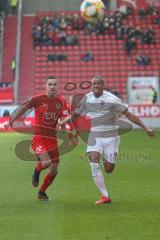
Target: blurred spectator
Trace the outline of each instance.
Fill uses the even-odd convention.
[[[12,60],[11,65],[11,67],[13,75],[13,80],[15,80],[15,76],[16,66],[16,61],[15,56]]]
[[[159,26],[160,22],[160,12],[154,12],[152,15],[152,23],[154,24],[158,24]]]
[[[135,33],[134,34],[136,38],[142,39],[143,35],[142,30],[140,26],[136,26],[135,29]]]
[[[10,112],[6,109],[3,113],[3,117],[9,117],[10,116]]]
[[[17,15],[17,14],[18,0],[10,0],[11,10],[12,17],[13,15]]]
[[[53,44],[54,45],[60,45],[61,41],[60,32],[57,28],[54,33],[52,38]]]
[[[106,31],[107,30],[109,29],[109,18],[107,17],[105,17],[103,21],[103,25]]]
[[[88,22],[89,23],[86,23],[84,30],[84,34],[87,35],[95,35],[96,29],[96,25],[92,24]]]
[[[138,54],[136,57],[136,61],[138,65],[143,65],[144,66],[149,65],[150,61],[150,57],[147,55]]]
[[[8,16],[8,0],[0,0],[0,12],[4,12],[6,16],[7,14]]]
[[[140,20],[142,20],[146,18],[147,14],[147,13],[146,9],[143,8],[139,10],[139,16]]]
[[[84,61],[89,61],[93,60],[93,56],[92,53],[88,52],[86,53],[81,55],[81,60]]]
[[[60,27],[60,17],[54,16],[52,23],[52,25],[54,28],[55,29],[59,29]]]
[[[67,37],[66,35],[66,44],[69,45],[74,45],[78,44],[78,38],[76,36],[72,35],[68,35]]]
[[[60,26],[59,24],[60,29],[62,29],[63,30],[67,28],[67,21],[64,15],[62,15],[60,19]]]
[[[118,19],[121,19],[122,20],[124,16],[122,12],[121,14],[121,12],[117,10],[117,11],[114,12],[113,15],[117,22]]]
[[[65,32],[63,31],[61,31],[59,35],[60,37],[60,41],[62,45],[66,45],[66,38],[67,36]]]
[[[159,26],[160,24],[160,14],[159,16],[157,16],[156,22]]]
[[[156,103],[157,101],[158,95],[156,89],[153,87],[151,87],[152,91],[152,103]]]
[[[39,26],[37,26],[36,29],[34,29],[32,34],[33,38],[33,48],[35,48],[37,46],[41,45],[41,38],[42,34],[41,31],[41,27]]]
[[[47,59],[49,61],[65,61],[67,58],[66,54],[48,54]]]
[[[74,14],[73,16],[69,16],[69,20],[72,28],[74,30],[83,30],[85,25],[85,23],[83,19],[79,16],[77,15],[79,14]]]
[[[116,39],[118,40],[122,40],[124,37],[124,32],[122,27],[121,27],[117,28],[117,29],[115,33]]]
[[[129,15],[133,14],[134,10],[132,7],[127,6],[126,12],[127,10],[127,15]]]
[[[124,15],[127,15],[127,6],[123,5],[122,4],[119,8],[119,12]]]
[[[132,50],[136,47],[136,43],[134,38],[132,39],[128,39],[124,44],[124,48],[129,56],[129,54],[130,54]]]
[[[157,6],[153,5],[149,5],[151,6],[148,6],[147,10],[148,14],[152,15],[157,14],[158,14],[158,10],[159,11]]]
[[[100,22],[96,25],[95,33],[96,31],[96,35],[104,35],[105,33],[105,29],[104,25]]]
[[[155,34],[151,25],[148,29],[145,29],[142,37],[142,43],[150,44],[155,43]]]
[[[133,23],[130,23],[127,30],[127,35],[129,39],[133,39],[131,38],[135,37],[135,35],[136,31],[134,26]]]

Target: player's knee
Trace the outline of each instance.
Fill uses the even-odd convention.
[[[49,169],[49,172],[51,176],[55,177],[58,173],[57,167],[55,167],[52,163]]]
[[[90,162],[97,163],[99,163],[99,154],[96,152],[92,152],[94,153],[90,153],[88,154]]]
[[[106,173],[108,174],[113,172],[115,165],[109,163],[105,163],[107,164],[104,164],[104,168]]]

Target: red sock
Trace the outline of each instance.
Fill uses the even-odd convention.
[[[40,188],[40,192],[45,192],[45,191],[53,181],[55,176],[50,176],[52,175],[47,174],[45,177],[43,182]]]
[[[40,171],[41,173],[41,171],[43,168],[42,162],[41,161],[37,164],[36,169],[39,173]]]

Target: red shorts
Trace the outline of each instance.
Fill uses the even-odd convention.
[[[58,147],[57,140],[56,138],[52,139],[54,138],[44,138],[36,136],[34,136],[32,142],[32,148],[35,153],[37,156],[37,158],[40,154],[47,153],[48,153],[53,163],[54,162],[59,162],[59,152]]]

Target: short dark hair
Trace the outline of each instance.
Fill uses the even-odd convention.
[[[98,75],[92,78],[92,84],[95,79],[96,79],[103,82],[104,84],[104,80],[102,76],[100,75]]]
[[[59,79],[57,77],[53,76],[48,76],[46,80],[46,84],[48,81],[48,80],[52,79],[50,80],[54,79],[58,81],[59,83]]]
[[[48,76],[47,80],[52,79],[56,79],[56,77],[54,76]]]

